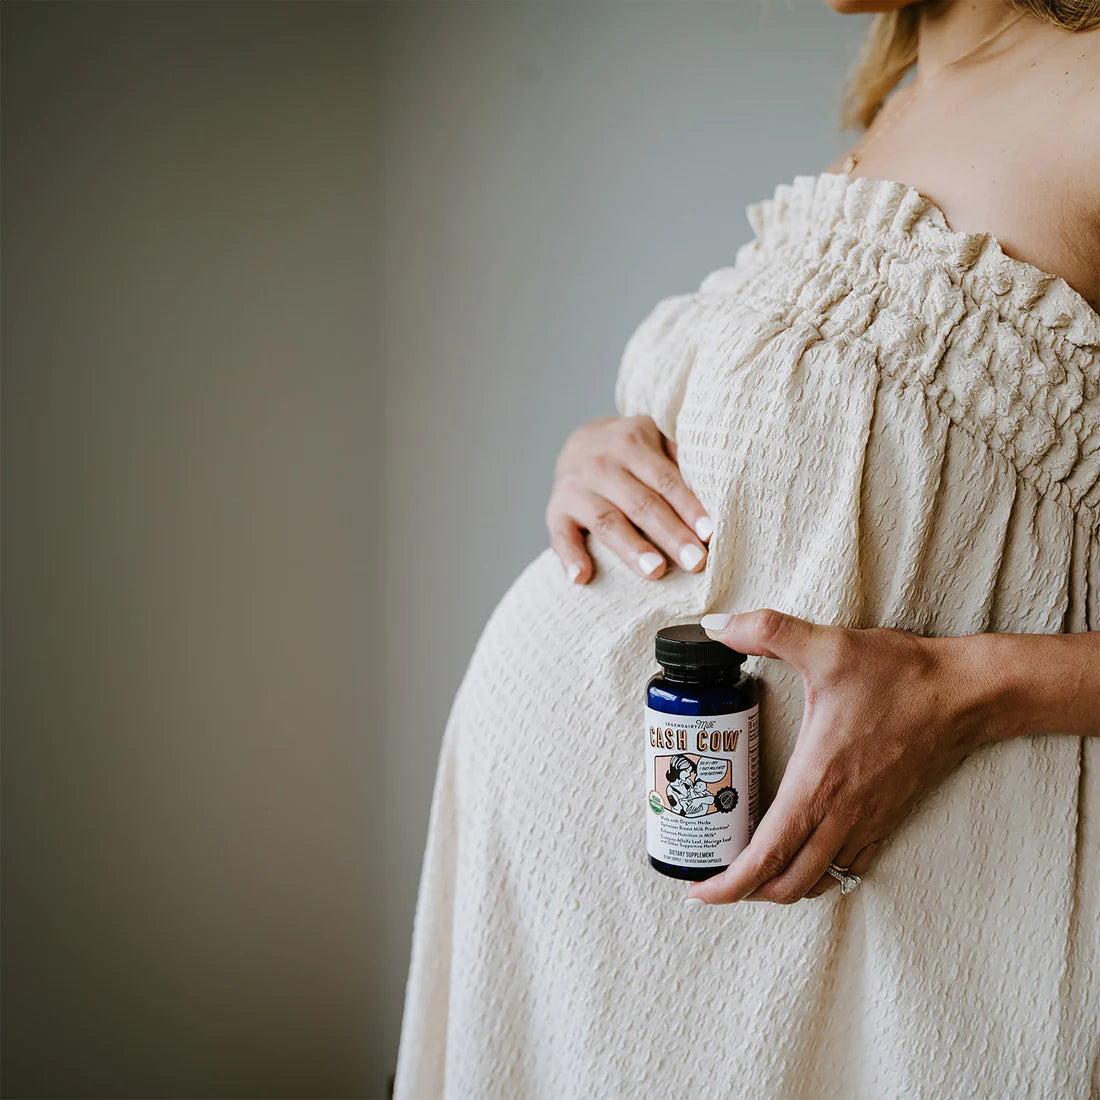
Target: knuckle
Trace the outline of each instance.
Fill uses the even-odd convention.
[[[774,879],[781,874],[788,864],[788,860],[780,851],[772,850],[765,853],[760,859],[758,865],[759,873],[768,880]]]
[[[778,640],[782,632],[785,619],[784,615],[776,609],[770,608],[763,608],[752,612],[750,625],[754,633],[765,644]]]
[[[615,437],[620,444],[630,445],[640,440],[641,431],[639,426],[635,417],[629,417],[619,421],[615,427],[614,433]]]
[[[642,517],[651,518],[659,512],[661,503],[660,498],[653,492],[639,492],[632,503],[632,509],[634,513]]]
[[[618,512],[612,508],[602,508],[597,511],[593,517],[592,522],[592,530],[601,535],[607,535],[613,532],[616,528],[618,524]]]
[[[603,478],[612,474],[621,464],[610,454],[605,451],[595,455],[590,459],[589,466],[591,473],[596,477]]]
[[[620,419],[618,426],[618,438],[625,446],[634,447],[639,446],[645,443],[654,422],[648,417],[640,415]]]
[[[670,470],[663,470],[654,478],[654,488],[663,496],[667,498],[676,491],[679,485],[679,478],[677,474]]]

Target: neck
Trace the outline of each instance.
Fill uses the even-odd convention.
[[[917,79],[922,81],[965,55],[968,61],[983,60],[1016,47],[1043,25],[1029,14],[1020,19],[1020,10],[1007,0],[928,0],[921,6],[918,43]],[[996,33],[1003,27],[1007,27],[1003,34]]]

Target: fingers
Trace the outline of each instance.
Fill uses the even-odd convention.
[[[587,550],[582,530],[571,518],[563,514],[557,514],[548,520],[551,546],[558,557],[569,581],[576,584],[587,584],[593,575],[593,565]]]
[[[825,869],[831,863],[861,877],[871,867],[880,842],[865,843],[858,840],[843,840],[846,825],[838,819],[819,823],[802,846],[781,871],[741,898],[746,901],[767,901],[782,904],[791,904],[801,899],[818,897],[839,885],[839,881]]]
[[[839,867],[848,869],[849,873],[861,877],[872,865],[880,844],[879,840],[860,847],[860,841],[853,843],[848,841],[831,861]],[[839,881],[826,871],[816,884],[807,892],[806,897],[816,897],[840,885]],[[856,852],[855,856],[850,855],[852,851]]]
[[[656,546],[688,572],[696,572],[703,567],[706,555],[706,547],[693,531],[689,529],[665,497],[627,471],[620,468],[611,468],[602,473],[594,488],[606,499],[614,502],[634,525]]]
[[[640,576],[647,579],[655,579],[663,576],[667,569],[667,560],[638,530],[616,505],[598,494],[585,490],[576,490],[566,497],[564,514],[575,522],[580,528],[589,532]],[[555,530],[561,524],[559,519],[550,524]]]
[[[799,850],[780,873],[762,884],[744,898],[750,901],[769,901],[784,904],[790,904],[800,900],[819,883],[823,876],[835,880],[825,870],[844,840],[845,834],[851,827],[834,817],[820,823],[813,831]]]
[[[688,487],[675,460],[675,444],[666,440],[666,446],[671,448],[672,459],[654,450],[644,450],[632,456],[629,469],[636,479],[656,492],[678,515],[692,534],[692,542],[707,543],[713,532],[713,524],[702,506]]]
[[[810,801],[796,782],[786,782],[786,775],[773,802],[762,819],[751,842],[723,873],[689,887],[689,897],[696,897],[711,904],[720,904],[742,900],[763,884],[783,874],[818,823],[813,816]],[[808,880],[807,889],[820,876],[815,874]]]
[[[669,558],[690,573],[703,569],[714,525],[679,473],[676,445],[664,436],[652,418],[645,416],[600,419],[571,433],[556,462],[554,484],[546,515],[552,545],[561,559],[567,576],[576,583],[588,583],[596,566],[584,545],[584,532],[591,533],[643,578],[654,579],[666,574]]]
[[[763,608],[739,614],[718,613],[702,616],[701,624],[709,636],[743,653],[782,659],[804,673],[822,657],[834,658],[843,643],[844,629],[815,623],[769,608]]]

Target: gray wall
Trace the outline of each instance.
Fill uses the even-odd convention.
[[[3,1093],[11,1097],[380,1097],[393,1066],[430,783],[448,705],[485,617],[517,571],[546,544],[541,520],[555,452],[575,425],[612,411],[611,385],[625,339],[659,296],[692,288],[748,237],[742,208],[797,172],[820,171],[842,144],[833,124],[840,80],[863,26],[814,0],[638,3],[59,4],[3,3]]]
[[[3,4],[3,872],[3,1019],[5,1095],[41,1097],[304,1097],[377,1095],[390,1053],[380,1026],[390,1010],[378,980],[382,913],[380,842],[364,799],[378,784],[368,738],[376,737],[380,481],[379,308],[374,268],[380,261],[379,150],[371,114],[380,107],[372,6]]]

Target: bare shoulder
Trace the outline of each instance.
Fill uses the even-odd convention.
[[[1066,171],[1069,184],[1065,214],[1065,232],[1070,246],[1078,255],[1083,268],[1097,273],[1080,288],[1092,308],[1100,313],[1100,27],[1073,35],[1073,46],[1063,71],[1063,80],[1067,83],[1066,116],[1069,124]]]

